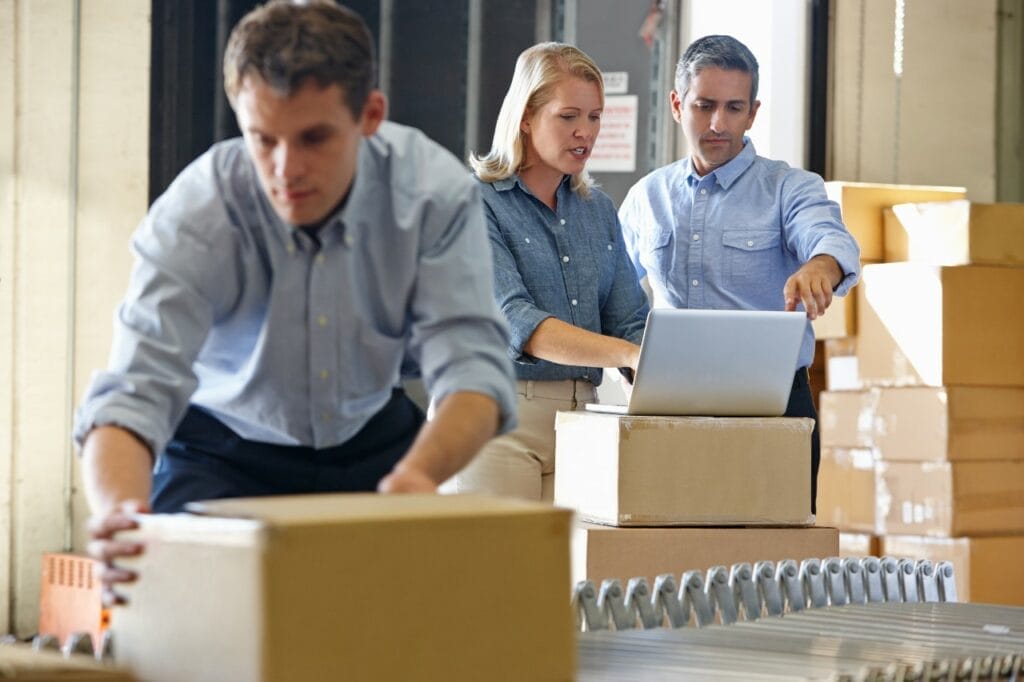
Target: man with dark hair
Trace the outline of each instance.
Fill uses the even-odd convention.
[[[106,585],[135,578],[111,561],[143,550],[138,544],[116,541],[115,532],[134,526],[132,511],[173,512],[199,499],[328,491],[431,491],[466,464],[486,440],[514,426],[514,393],[505,326],[494,302],[488,240],[476,183],[458,160],[416,130],[385,122],[385,96],[375,88],[372,40],[360,17],[330,2],[278,2],[254,10],[235,27],[225,57],[225,84],[244,137],[215,145],[186,169],[154,204],[133,238],[136,262],[127,296],[119,309],[109,367],[95,376],[76,416],[75,437],[82,447],[85,487],[93,512],[91,553],[106,563]],[[430,423],[399,388],[402,360],[415,360],[438,409]]]
[[[834,295],[845,295],[859,277],[859,248],[842,223],[839,206],[828,199],[820,176],[757,155],[746,133],[752,127],[758,108],[758,63],[748,48],[731,36],[709,35],[693,42],[678,61],[675,87],[670,96],[671,110],[689,145],[689,157],[652,172],[633,186],[619,210],[625,241],[640,278],[647,276],[656,304],[680,308],[795,310],[802,305],[810,321],[824,313]],[[808,321],[786,415],[817,418],[806,371],[814,356],[814,334]],[[811,502],[814,513],[820,448],[818,426],[812,433]]]

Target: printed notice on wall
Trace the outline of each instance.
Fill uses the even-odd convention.
[[[595,172],[635,172],[636,165],[638,99],[636,95],[606,96],[601,122],[600,132],[587,166],[588,170]]]

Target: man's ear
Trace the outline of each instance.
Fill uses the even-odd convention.
[[[760,100],[755,100],[751,106],[750,113],[746,127],[746,130],[750,131],[750,129],[754,123],[756,115],[759,109],[761,103]]]
[[[361,117],[361,131],[363,136],[370,136],[375,133],[386,116],[387,112],[387,99],[383,92],[375,89],[370,92],[364,105]]]
[[[673,119],[678,123],[682,124],[682,114],[683,98],[677,90],[673,89],[670,93],[670,106]]]

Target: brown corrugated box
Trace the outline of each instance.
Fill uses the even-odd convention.
[[[858,290],[859,301],[858,364],[862,381],[869,385],[923,385],[1024,386],[1024,315],[1018,314],[1024,289],[1024,268],[973,266],[942,267],[912,263],[887,263],[865,266]]]
[[[885,261],[910,261],[942,265],[999,265],[1024,266],[1024,204],[1010,203],[982,204],[961,200],[956,201],[900,204],[886,210],[884,216]]]
[[[558,413],[556,420],[556,451],[555,504],[576,510],[581,520],[621,526],[728,525],[808,525],[814,522],[810,512],[810,436],[814,421],[801,418],[659,417],[623,416],[576,411]]]
[[[856,449],[832,447],[822,447],[818,478],[817,523],[836,527],[843,531],[875,532],[876,524],[876,480],[874,455],[870,449]]]
[[[1024,533],[1024,460],[1010,461],[912,462],[879,461],[876,465],[877,472],[878,534],[901,534],[946,537]]]
[[[935,460],[939,461],[1024,459],[1024,388],[1004,388],[952,386],[939,388],[931,387],[880,388],[873,391],[876,397],[872,422],[872,442],[879,457],[886,460]]]
[[[881,556],[880,551],[880,540],[878,536],[866,533],[861,533],[839,532],[839,557],[854,557]]]
[[[35,651],[27,644],[0,645],[0,678],[30,682],[60,682],[65,680],[69,682],[131,682],[136,679],[128,672],[118,667],[96,663],[88,655],[82,654],[67,658],[54,651]]]
[[[837,529],[824,527],[792,528],[621,528],[579,523],[573,533],[572,547],[574,583],[587,578],[597,584],[606,579],[628,580],[633,577],[646,577],[651,584],[657,575],[669,573],[679,577],[685,570],[705,570],[714,566],[766,560],[777,561],[787,559],[823,558],[838,555],[839,535]]]
[[[820,340],[851,337],[856,335],[856,297],[854,288],[844,296],[834,296],[829,307],[824,314],[811,322],[815,338]]]
[[[869,448],[872,444],[871,438],[872,434],[871,428],[874,415],[874,395],[869,391],[825,391],[820,394],[819,427],[822,447]]]
[[[840,206],[844,223],[859,244],[862,258],[866,261],[880,261],[884,259],[883,209],[897,204],[962,199],[966,197],[966,189],[961,187],[943,187],[877,184],[831,181],[825,183],[826,191],[830,199],[837,202]]]
[[[954,566],[958,601],[967,602],[1024,606],[1024,580],[1020,580],[1021,572],[1020,567],[1024,565],[1024,535],[995,537],[938,538],[914,536],[889,536],[882,538],[882,551],[887,555],[899,558],[927,559],[933,562],[950,561]]]
[[[568,594],[570,513],[553,507],[509,499],[463,496],[358,494],[224,500],[198,505],[203,515],[144,516],[138,534],[148,544],[145,554],[136,561],[141,579],[129,589],[130,606],[115,610],[112,620],[117,659],[145,680],[243,680],[247,681],[336,679],[371,680],[571,680],[575,669],[575,630]]]

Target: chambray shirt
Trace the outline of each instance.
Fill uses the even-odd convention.
[[[152,208],[132,239],[136,260],[128,292],[115,317],[115,336],[107,370],[96,374],[77,413],[75,435],[79,444],[92,426],[114,424],[133,430],[159,455],[191,402],[214,416],[244,438],[268,443],[322,448],[344,443],[384,406],[399,381],[403,357],[418,363],[431,396],[438,400],[455,391],[473,391],[491,396],[500,404],[503,431],[514,426],[514,382],[506,351],[508,332],[491,294],[492,269],[477,182],[454,157],[416,130],[385,122],[374,137],[362,139],[354,184],[343,207],[313,236],[280,220],[267,199],[241,139],[219,143],[185,169]]]
[[[556,212],[535,197],[517,176],[492,183],[480,183],[494,262],[495,296],[511,328],[510,356],[516,361],[515,374],[521,380],[554,380],[583,379],[599,385],[604,374],[601,368],[563,365],[540,360],[526,354],[523,348],[539,324],[550,316],[592,332],[620,338],[640,344],[649,306],[625,250],[614,206],[609,197],[595,188],[585,200],[570,188],[571,176],[566,176],[556,192]]]
[[[842,222],[839,205],[828,199],[822,180],[818,175],[758,156],[747,137],[744,148],[735,158],[701,178],[696,172],[689,157],[652,172],[632,187],[619,210],[627,250],[640,278],[647,276],[657,306],[709,309],[784,310],[783,288],[787,279],[812,257],[822,254],[833,255],[845,276],[833,293],[844,296],[859,278],[859,247]],[[797,367],[810,366],[814,352],[814,332],[808,321]]]

